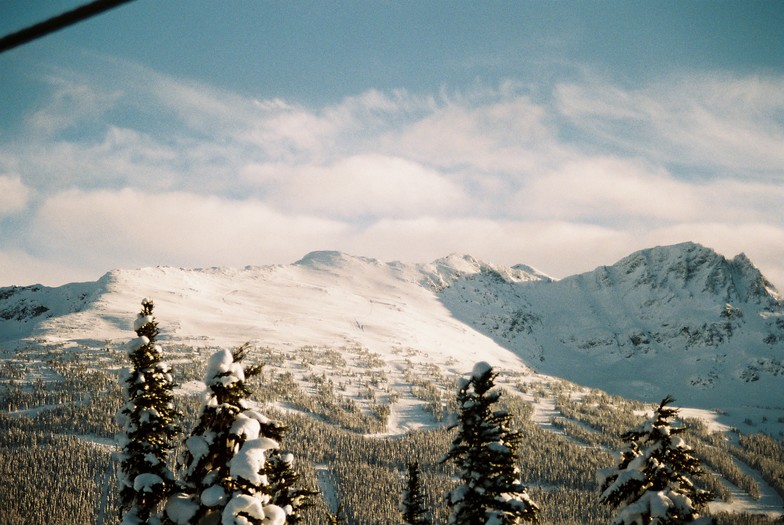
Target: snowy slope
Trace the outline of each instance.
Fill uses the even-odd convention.
[[[768,406],[784,408],[784,308],[774,289],[744,255],[729,260],[698,244],[686,244],[648,249],[633,254],[613,265],[557,281],[507,282],[478,274],[465,277],[440,292],[443,301],[458,317],[511,349],[537,370],[628,397],[649,401],[669,394],[693,406],[712,408]]]
[[[515,371],[535,370],[645,401],[657,401],[670,392],[685,406],[750,410],[765,406],[781,415],[784,396],[784,308],[771,286],[744,255],[728,260],[702,245],[686,244],[640,251],[611,266],[557,281],[524,265],[508,268],[483,263],[469,256],[450,256],[428,264],[385,263],[335,252],[313,252],[292,265],[243,268],[178,269],[165,267],[112,271],[94,283],[77,283],[58,288],[34,287],[0,289],[0,345],[7,349],[30,340],[91,344],[129,339],[131,322],[143,297],[154,298],[163,341],[198,347],[234,346],[249,341],[260,346],[295,349],[308,344],[340,348],[357,344],[383,356],[391,366],[414,355],[451,373],[466,373],[479,359]]]
[[[40,285],[0,288],[0,342],[29,337],[37,331],[42,322],[85,309],[104,291],[101,281],[94,283],[73,283],[57,288],[46,287]]]
[[[336,252],[312,252],[293,264],[263,267],[187,269],[164,267],[111,271],[94,283],[73,283],[57,288],[37,286],[0,288],[0,360],[32,360],[24,377],[30,380],[55,376],[45,365],[48,350],[82,352],[99,367],[116,367],[125,342],[133,338],[132,324],[144,296],[153,298],[166,358],[183,365],[190,360],[204,361],[213,350],[253,342],[261,357],[275,355],[281,359],[269,367],[280,373],[289,370],[306,395],[314,394],[318,377],[330,377],[341,398],[349,400],[364,414],[372,414],[374,403],[390,409],[384,424],[373,431],[388,436],[440,424],[429,399],[413,392],[418,379],[436,390],[436,396],[453,396],[454,375],[466,375],[479,360],[499,368],[499,382],[533,403],[533,420],[545,428],[559,433],[550,420],[561,415],[554,402],[558,383],[552,376],[648,402],[657,402],[667,394],[674,394],[685,415],[706,418],[713,429],[726,430],[732,425],[744,432],[768,431],[776,436],[784,427],[784,306],[775,290],[744,255],[729,260],[702,246],[689,243],[638,251],[615,264],[558,281],[523,264],[511,268],[488,264],[469,256],[452,255],[427,264],[386,263]],[[768,484],[760,483],[763,499],[754,502],[739,491],[732,508],[777,513],[782,501]],[[205,388],[201,381],[187,381],[178,391],[185,396]],[[275,408],[307,414],[303,407],[276,401]],[[19,411],[14,415],[52,408],[44,406]],[[370,384],[378,386],[372,396],[364,395]]]
[[[297,348],[306,345],[341,346],[356,344],[386,355],[397,349],[415,349],[437,362],[452,363],[453,372],[462,372],[481,359],[514,369],[525,369],[518,356],[456,319],[431,290],[431,285],[445,286],[465,273],[478,271],[481,264],[471,259],[452,257],[419,267],[396,263],[384,264],[374,260],[331,252],[316,252],[289,266],[193,269],[180,269],[163,267],[112,271],[95,283],[80,284],[76,295],[73,285],[57,288],[34,287],[38,291],[16,288],[0,290],[0,311],[15,313],[0,321],[0,340],[10,347],[22,337],[55,342],[96,342],[130,338],[130,325],[142,297],[154,298],[163,340],[197,346],[234,346],[248,341],[261,346]],[[503,270],[510,279],[525,280],[538,278],[520,270]]]

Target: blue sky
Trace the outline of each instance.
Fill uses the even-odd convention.
[[[0,285],[94,280],[111,268],[168,265],[188,267],[288,263],[315,249],[335,249],[380,259],[426,262],[456,251],[501,264],[526,263],[557,277],[590,270],[645,247],[693,240],[731,256],[744,251],[780,289],[784,286],[784,3],[778,1],[604,2],[571,1],[509,2],[229,2],[138,0],[0,56]],[[0,0],[0,33],[5,34],[80,4],[72,1],[32,2]]]

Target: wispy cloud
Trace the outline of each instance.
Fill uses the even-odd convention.
[[[779,208],[784,196],[784,78],[738,77],[705,73],[630,89],[593,76],[533,93],[526,85],[513,82],[435,93],[370,90],[320,108],[278,98],[264,100],[168,76],[137,66],[118,63],[111,79],[69,77],[68,82],[54,83],[50,97],[30,115],[25,137],[2,137],[0,152],[0,208],[14,214],[20,237],[0,255],[9,261],[39,260],[39,267],[90,265],[94,272],[120,266],[171,264],[187,266],[238,265],[291,261],[313,249],[334,248],[385,259],[426,260],[457,250],[506,264],[525,262],[557,276],[591,269],[649,245],[696,240],[731,255],[743,250],[777,282],[784,285],[784,217]],[[63,132],[76,124],[90,133]],[[71,120],[65,107],[78,100]]]
[[[51,135],[66,129],[71,128],[85,122],[93,121],[103,116],[123,95],[122,91],[114,89],[96,89],[85,79],[66,72],[58,68],[53,71],[45,77],[45,81],[51,86],[51,96],[45,105],[28,116],[26,122],[33,133]]]
[[[784,103],[784,77],[730,77],[724,74],[704,74],[672,79],[653,85],[631,90],[600,81],[594,81],[584,84],[564,84],[556,87],[557,110],[595,143],[620,147],[626,154],[643,156],[653,161],[683,165],[700,171],[711,170],[723,174],[728,172],[745,177],[769,176],[779,173],[784,163],[784,119],[781,114]]]
[[[0,174],[0,218],[16,214],[26,209],[30,197],[31,191],[21,180],[18,174]]]

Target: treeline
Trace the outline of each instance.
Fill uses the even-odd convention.
[[[327,524],[327,513],[341,512],[345,524],[399,524],[400,495],[408,462],[418,460],[423,473],[426,500],[434,515],[434,523],[444,523],[448,512],[442,496],[454,486],[455,467],[440,462],[455,434],[443,427],[387,438],[365,437],[385,428],[384,414],[371,410],[372,405],[394,408],[399,396],[412,395],[429,402],[434,416],[444,419],[454,410],[454,380],[433,366],[418,373],[414,362],[402,373],[417,378],[405,392],[390,388],[391,379],[382,375],[383,359],[358,347],[349,351],[310,347],[297,359],[297,350],[282,352],[261,348],[255,358],[265,364],[260,380],[252,384],[253,399],[262,404],[266,414],[290,426],[282,447],[293,452],[303,483],[325,491],[304,514],[305,524]],[[124,353],[114,348],[92,350],[101,361],[73,358],[58,348],[48,363],[41,359],[47,354],[40,349],[23,371],[19,365],[0,367],[0,474],[0,524],[19,525],[40,521],[53,525],[89,524],[117,525],[116,466],[110,447],[99,445],[119,431],[113,417],[123,398],[116,373],[107,370],[124,365]],[[518,462],[532,498],[541,506],[541,523],[585,525],[609,523],[612,512],[598,503],[595,471],[613,463],[611,451],[617,449],[620,434],[638,422],[642,405],[594,391],[580,393],[555,385],[521,385],[530,395],[558,395],[557,407],[562,417],[553,421],[565,435],[545,430],[532,421],[533,406],[518,395],[503,395],[502,406],[513,415],[514,426],[523,436]],[[784,448],[778,440],[763,435],[741,436],[737,445],[689,420],[687,439],[709,471],[718,473],[753,496],[759,493],[758,485],[738,468],[733,457],[755,468],[779,493],[783,493]],[[206,354],[213,350],[181,347],[173,360],[174,376],[180,382],[203,378]],[[186,422],[195,420],[200,401],[194,396],[180,396],[176,400]],[[729,525],[774,523],[768,518],[719,514],[717,523]],[[38,366],[50,370],[49,380],[23,383],[22,379]],[[366,366],[352,376],[345,373],[345,367]],[[375,401],[361,397],[369,389],[375,389]],[[514,377],[510,377],[506,388],[514,390]],[[724,500],[731,498],[726,490],[721,494]]]

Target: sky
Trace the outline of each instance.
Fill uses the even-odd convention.
[[[198,267],[288,264],[315,250],[336,250],[386,261],[428,262],[455,252],[498,264],[527,264],[557,278],[591,270],[648,247],[694,240],[730,258],[743,251],[781,291],[784,283],[784,2],[776,1],[403,1],[168,1],[138,0],[0,55],[0,286],[91,281],[113,269],[153,266]],[[0,0],[0,36],[85,3],[71,0]]]

